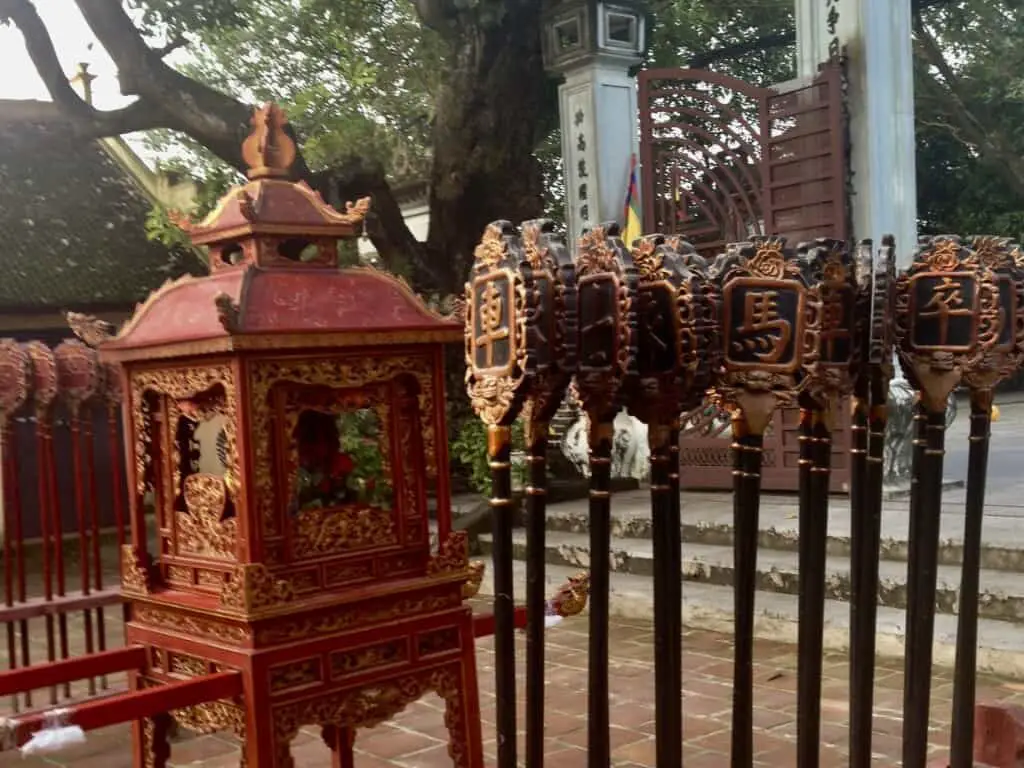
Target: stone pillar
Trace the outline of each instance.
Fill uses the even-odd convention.
[[[563,154],[565,165],[567,231],[571,240],[577,238],[586,227],[614,220],[624,226],[623,213],[633,154],[639,152],[636,82],[623,63],[596,61],[567,72],[559,90],[559,98]]]
[[[566,220],[568,240],[572,247],[584,228],[614,220],[624,226],[623,215],[631,168],[631,156],[639,151],[639,139],[636,84],[629,70],[642,62],[645,40],[645,19],[641,0],[618,0],[613,4],[597,0],[545,0],[543,15],[543,48],[545,65],[549,73],[565,79],[559,88],[559,100],[566,192]]]
[[[885,233],[896,236],[900,269],[909,265],[917,234],[914,103],[912,47],[911,0],[796,0],[798,76],[812,77],[819,64],[844,48],[848,58],[851,164],[853,177],[852,228],[854,238],[871,237],[877,244]]]
[[[917,239],[916,176],[911,0],[796,0],[797,52],[798,75],[803,78],[813,77],[819,64],[844,51],[847,57],[848,95],[853,196],[851,204],[853,239],[872,238],[877,247],[883,235],[894,234],[897,246],[897,270],[909,266]],[[894,414],[893,424],[901,422],[894,412],[899,409],[908,419],[914,396],[897,363],[897,373],[890,389],[890,404]],[[886,451],[903,457],[894,463],[897,481],[908,473],[911,439],[891,429]]]

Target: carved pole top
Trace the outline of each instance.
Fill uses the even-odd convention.
[[[275,178],[287,177],[296,156],[296,147],[294,142],[285,130],[287,119],[280,107],[273,103],[268,103],[256,109],[251,120],[253,129],[242,145],[242,155],[249,169],[247,174],[250,179]]]

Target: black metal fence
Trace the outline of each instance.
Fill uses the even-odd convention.
[[[940,236],[921,243],[908,270],[895,273],[895,244],[818,239],[790,248],[782,238],[765,237],[726,246],[708,261],[683,239],[652,234],[626,246],[614,224],[593,229],[579,240],[574,258],[548,221],[515,226],[494,222],[481,239],[467,291],[466,345],[470,401],[488,428],[493,487],[498,768],[516,766],[516,701],[510,497],[510,425],[521,417],[527,426],[530,472],[527,558],[526,765],[543,765],[545,448],[549,421],[572,383],[589,420],[591,586],[588,729],[588,765],[610,765],[608,684],[609,562],[611,503],[608,480],[613,418],[623,407],[648,424],[651,453],[651,507],[654,554],[656,745],[658,766],[682,766],[681,571],[678,416],[708,401],[731,414],[735,527],[735,629],[731,764],[736,768],[753,766],[753,641],[758,522],[765,431],[781,407],[799,408],[799,628],[797,766],[809,768],[819,765],[828,496],[838,404],[853,401],[848,461],[851,474],[852,568],[850,698],[850,766],[870,767],[884,433],[894,353],[917,394],[908,565],[903,750],[905,768],[926,767],[939,526],[947,397],[956,386],[967,386],[971,397],[971,434],[950,766],[972,767],[979,558],[992,394],[997,384],[1020,369],[1024,347],[1024,273],[1020,248],[997,238]]]

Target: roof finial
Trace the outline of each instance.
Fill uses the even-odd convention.
[[[72,85],[79,86],[83,100],[91,106],[93,101],[92,82],[98,77],[89,71],[89,64],[86,62],[81,62],[77,64],[75,75],[68,80]]]
[[[255,110],[251,122],[253,130],[242,144],[242,156],[249,168],[248,177],[252,179],[279,177],[287,177],[296,155],[296,146],[284,129],[287,121],[283,112],[275,103],[269,103]]]

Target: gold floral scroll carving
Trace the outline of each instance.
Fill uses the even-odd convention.
[[[274,708],[273,719],[277,744],[286,746],[293,740],[302,726],[310,724],[358,729],[372,727],[392,718],[428,692],[434,691],[446,702],[445,721],[450,737],[450,752],[455,768],[468,768],[469,763],[466,748],[468,736],[461,690],[461,677],[458,664],[418,674],[404,676],[394,681],[362,687],[308,700],[282,705]]]
[[[226,479],[229,490],[240,487],[240,475],[237,450],[237,409],[236,384],[233,368],[226,363],[207,367],[177,368],[138,371],[131,374],[131,402],[135,439],[136,491],[141,497],[145,492],[145,462],[148,449],[148,436],[143,426],[146,422],[144,399],[147,392],[155,392],[177,401],[194,401],[192,412],[197,415],[210,407],[224,415],[228,463]],[[219,386],[223,388],[223,399],[219,404],[217,397],[204,402],[199,396],[207,394]]]
[[[122,548],[121,571],[121,584],[123,593],[131,595],[146,595],[150,590],[150,580],[148,562],[144,553],[140,553],[135,546],[126,543]]]
[[[470,568],[469,559],[468,537],[466,531],[452,531],[446,540],[440,543],[437,554],[432,556],[428,564],[428,574],[433,575],[448,574],[468,572]]]
[[[395,544],[398,539],[392,512],[368,505],[351,504],[338,508],[323,509],[319,508],[304,510],[297,514],[293,527],[292,552],[295,559],[303,559],[368,547]]]
[[[238,565],[234,574],[224,585],[220,594],[220,604],[226,608],[251,613],[274,607],[291,600],[295,594],[292,585],[286,580],[279,579],[261,563]]]
[[[194,474],[185,479],[185,497],[186,511],[177,513],[177,535],[178,553],[195,555],[215,559],[234,560],[236,556],[237,522],[236,518],[222,519],[227,503],[226,485],[223,478],[208,474]]]

